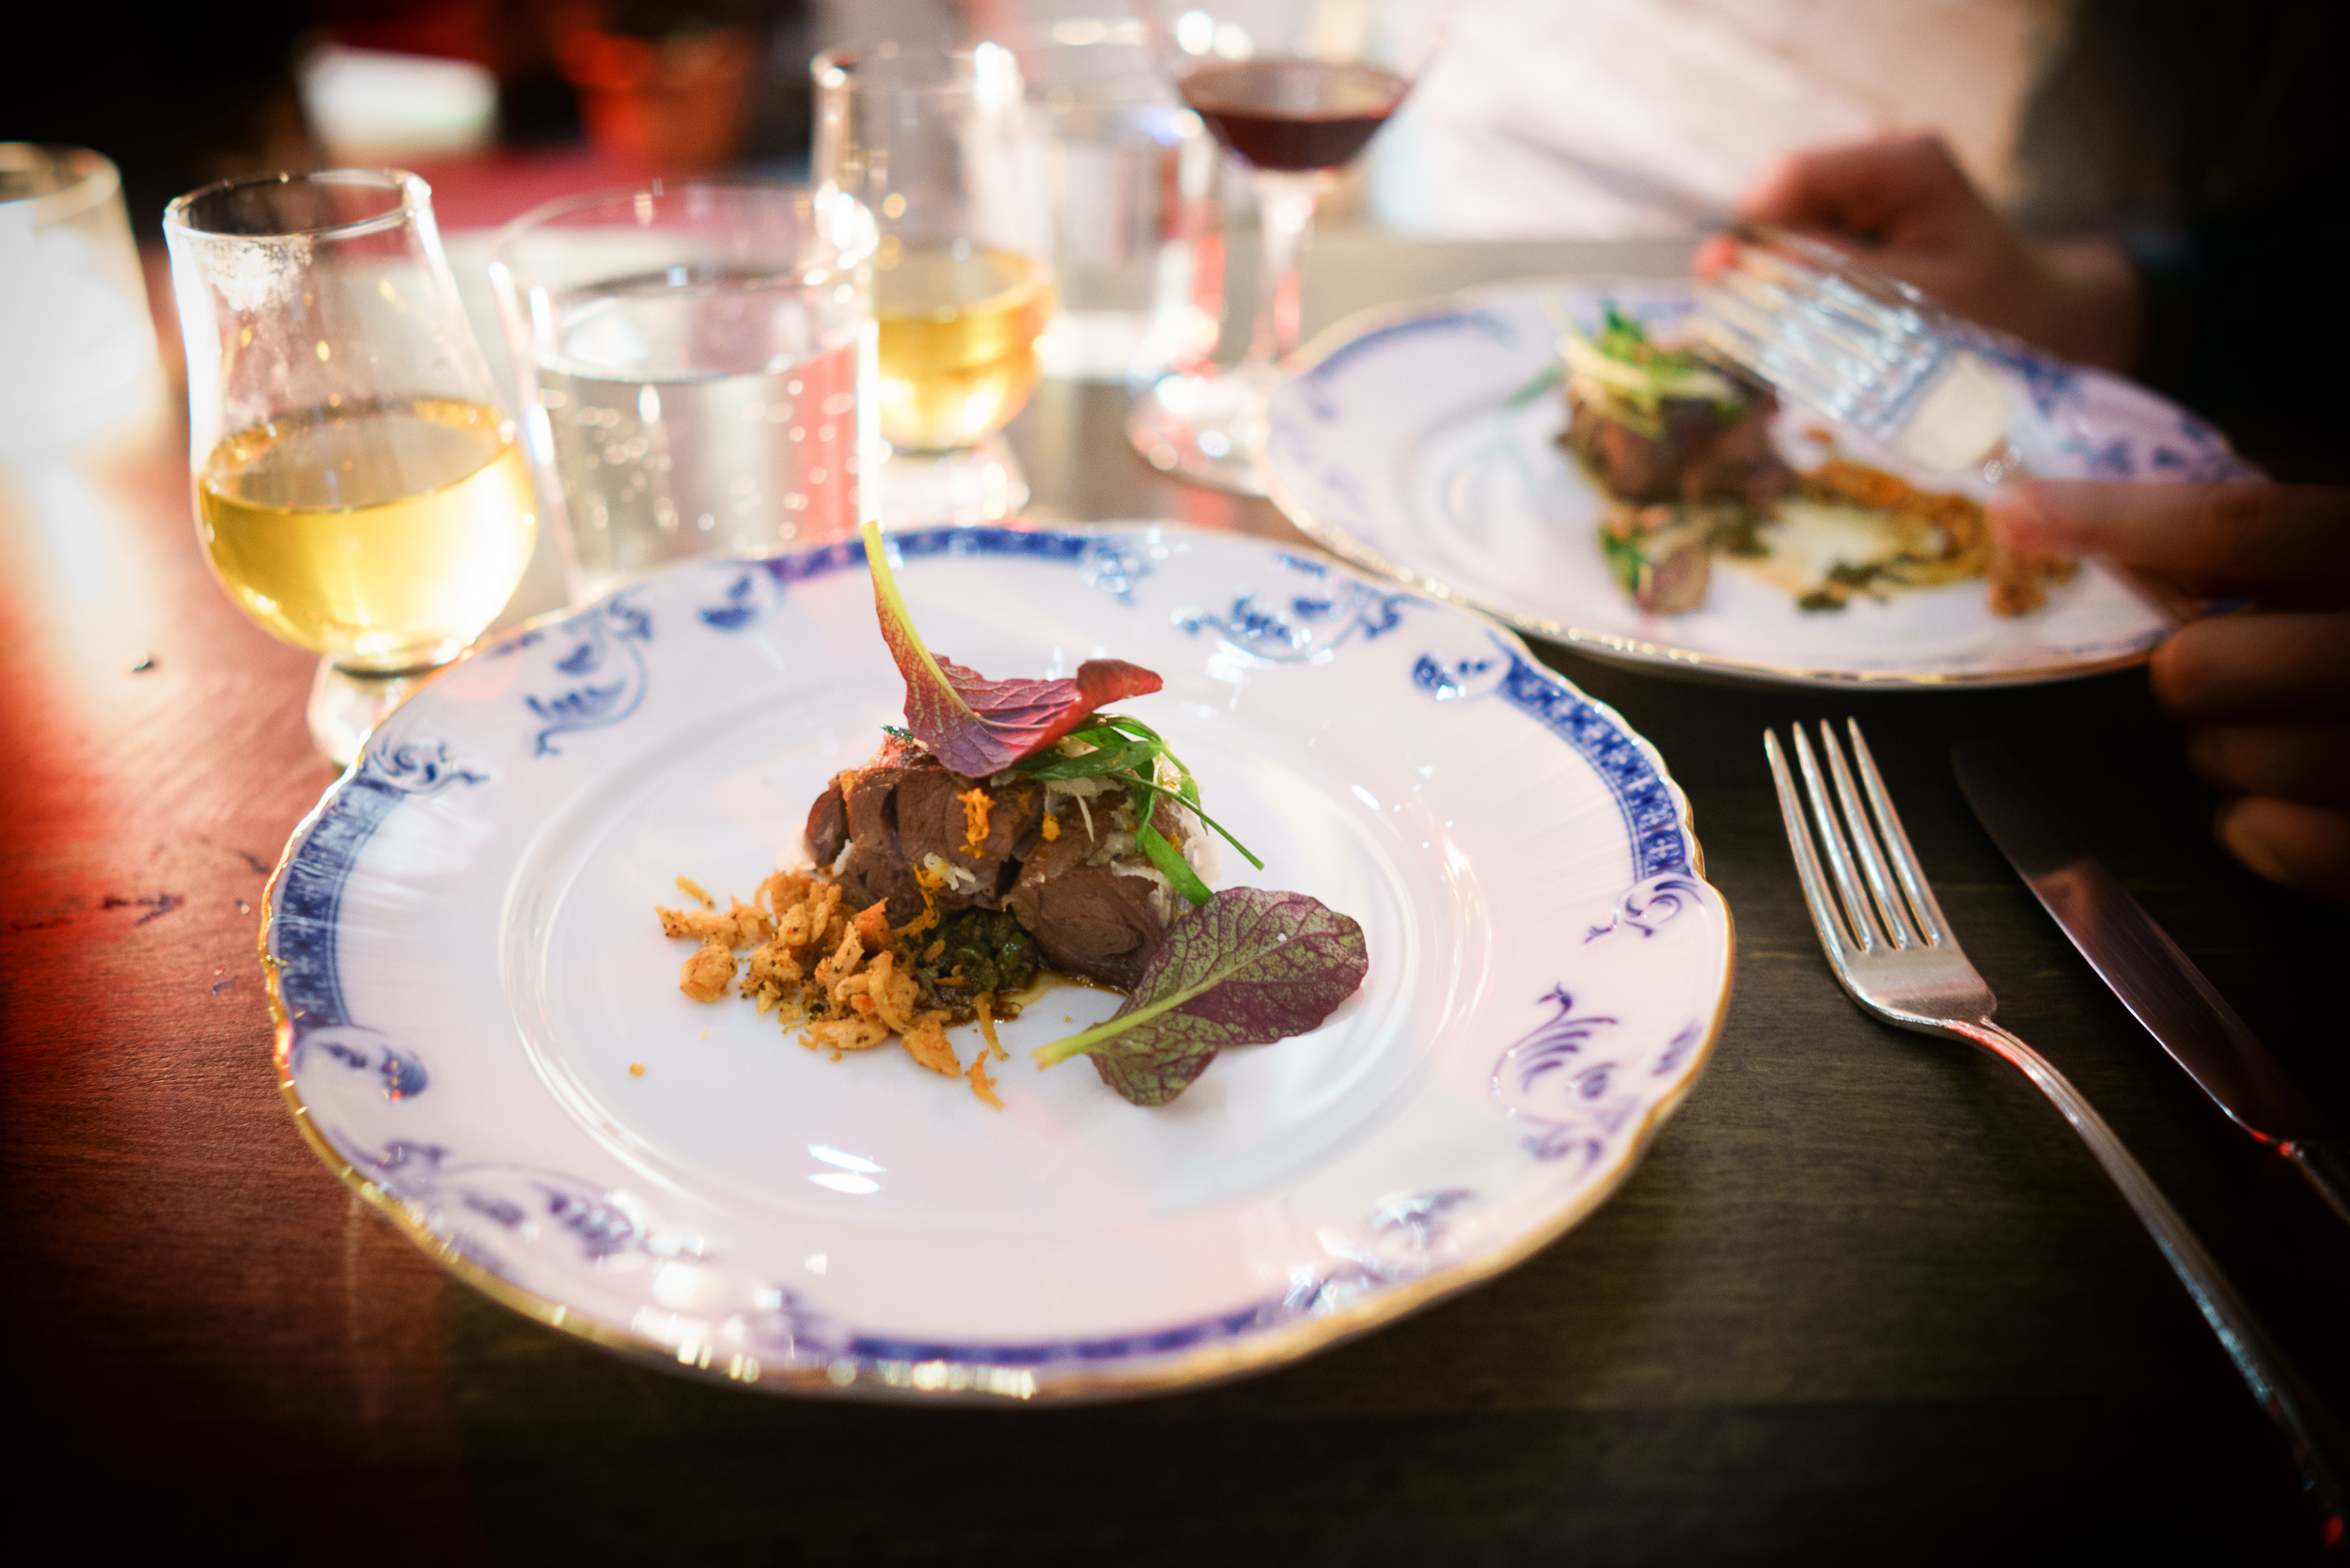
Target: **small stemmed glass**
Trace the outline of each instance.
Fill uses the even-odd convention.
[[[1263,283],[1246,355],[1228,371],[1171,374],[1136,400],[1128,420],[1128,436],[1149,462],[1195,480],[1243,494],[1265,494],[1254,462],[1263,441],[1265,399],[1299,336],[1299,270],[1318,202],[1399,105],[1443,39],[1455,0],[1135,0],[1183,97],[1226,149],[1250,170],[1261,211]]]
[[[423,675],[454,658],[499,614],[529,562],[536,533],[536,499],[512,423],[501,410],[439,243],[425,181],[396,170],[332,170],[227,181],[180,197],[165,211],[164,227],[187,355],[192,461],[199,533],[214,572],[238,605],[274,637],[323,654],[307,710],[313,739],[338,764],[352,761],[372,728]]]

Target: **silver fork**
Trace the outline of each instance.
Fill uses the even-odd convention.
[[[2107,1123],[2070,1082],[2028,1043],[1992,1021],[1997,1000],[1949,929],[1856,721],[1847,720],[1856,774],[1825,721],[1818,727],[1835,792],[1833,802],[1812,746],[1799,726],[1791,734],[1818,833],[1818,849],[1777,735],[1766,729],[1764,743],[1798,874],[1823,946],[1840,982],[1864,1011],[1899,1027],[1971,1043],[2021,1069],[2071,1123],[2144,1225],[2258,1401],[2290,1443],[2303,1483],[2325,1516],[2326,1544],[2342,1544],[2345,1495],[2339,1433],[2216,1263]]]
[[[1800,403],[1903,449],[1933,468],[1979,470],[1994,484],[2019,472],[2025,461],[2014,437],[2031,423],[2027,412],[2011,408],[1999,378],[1961,341],[1961,323],[1912,286],[1853,261],[1826,245],[1772,226],[1748,224],[1730,231],[1735,246],[1731,262],[1695,290],[1701,307],[1696,330],[1717,353],[1755,372]]]

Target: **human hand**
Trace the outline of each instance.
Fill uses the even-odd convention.
[[[2067,359],[2127,370],[2138,348],[2138,300],[2135,276],[2121,248],[2105,240],[2047,246],[2031,242],[1983,198],[1938,136],[1889,137],[1803,151],[1785,156],[1744,196],[1736,211],[1741,219],[1773,224],[1825,241],[1869,266],[1911,284],[1961,316],[2025,339]],[[1717,235],[1699,250],[1698,275],[1713,276],[1732,256],[1731,241]]]
[[[1991,504],[1993,534],[2018,550],[2096,557],[2203,596],[2250,594],[2279,607],[2198,620],[2180,629],[2157,649],[2149,669],[2153,692],[2170,714],[2187,725],[2187,759],[2207,780],[2240,794],[2220,807],[2215,832],[2229,852],[2262,876],[2338,904],[2350,905],[2350,489],[2265,484],[2186,485],[2041,481],[2020,487]]]

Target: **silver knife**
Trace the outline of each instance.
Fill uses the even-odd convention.
[[[1960,785],[1980,822],[2082,956],[2171,1057],[2238,1126],[2291,1161],[2346,1226],[2350,1224],[2350,1148],[2328,1135],[2324,1121],[2209,980],[2086,847],[2052,805],[1999,747],[1975,738],[1955,745],[1950,758]]]

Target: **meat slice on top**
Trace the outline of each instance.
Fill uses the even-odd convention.
[[[1113,863],[1091,867],[1084,862],[1096,847],[1076,811],[1063,818],[1058,838],[1039,843],[1003,903],[1037,938],[1038,945],[1054,967],[1130,991],[1165,930],[1155,905],[1161,885],[1149,878],[1121,874]],[[1101,825],[1108,811],[1097,808],[1093,820]]]
[[[1019,870],[1012,859],[1015,847],[1041,817],[1044,790],[1039,782],[1024,778],[997,787],[966,778],[935,763],[907,770],[898,783],[894,802],[899,852],[914,866],[932,866],[932,857],[946,866],[950,887],[974,903],[995,908]],[[972,828],[981,830],[975,841]]]
[[[944,917],[969,909],[1008,910],[1031,933],[1048,963],[1063,971],[1130,990],[1166,927],[1161,914],[1168,892],[1156,875],[1134,875],[1133,851],[1099,865],[1086,864],[1113,835],[1118,794],[1095,796],[1089,815],[1066,803],[1046,827],[1051,797],[1041,783],[1023,777],[996,786],[949,772],[925,750],[892,739],[865,766],[838,774],[810,808],[805,835],[809,855],[820,868],[835,867],[846,902],[858,908],[885,901],[888,924],[900,928],[919,919],[927,904]],[[1160,831],[1180,843],[1183,832],[1175,809],[1161,800],[1152,817]]]
[[[846,897],[859,907],[885,900],[890,925],[902,926],[919,917],[927,904],[917,870],[932,882],[928,904],[943,917],[972,907],[996,909],[1020,872],[1015,852],[1025,839],[1033,839],[1042,816],[1044,792],[1040,783],[1021,777],[999,787],[951,773],[926,751],[891,739],[864,766],[838,774],[810,808],[806,833],[809,855],[820,868],[835,866]]]
[[[1566,445],[1598,471],[1606,489],[1618,499],[1645,504],[1735,501],[1759,510],[1794,488],[1795,477],[1772,446],[1768,425],[1777,399],[1769,388],[1751,388],[1742,414],[1727,421],[1715,404],[1703,400],[1668,399],[1659,406],[1656,435],[1644,434],[1618,419],[1599,405],[1572,395]]]

